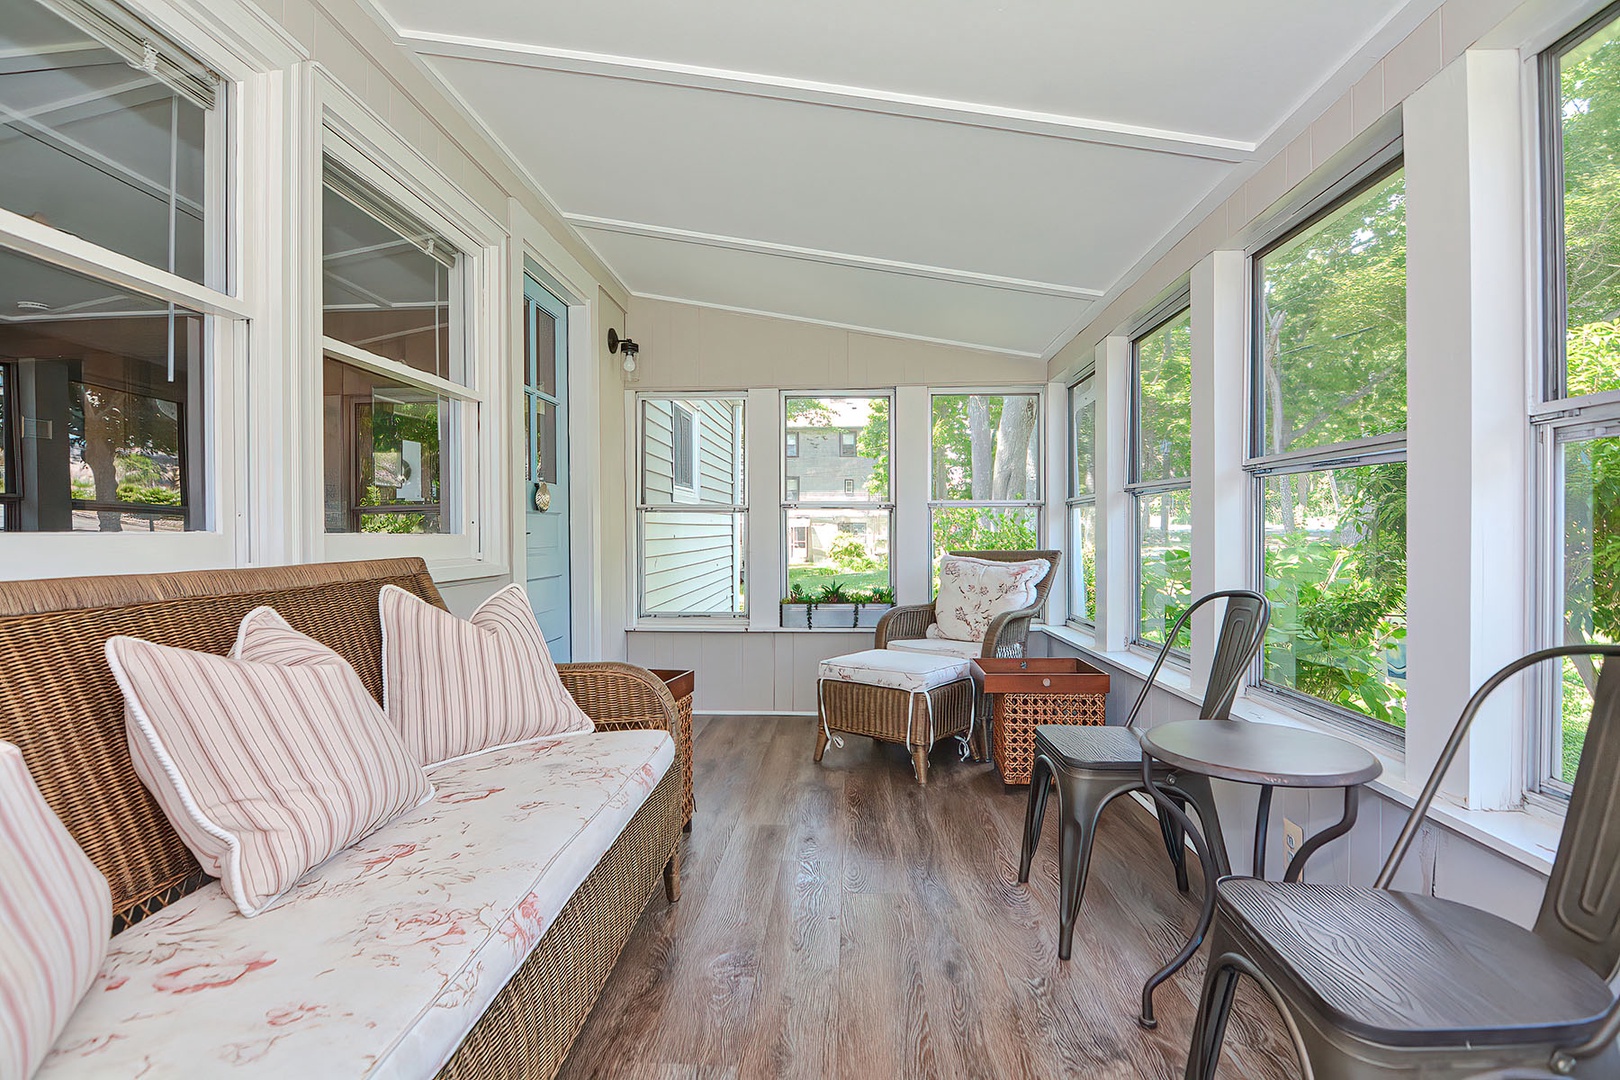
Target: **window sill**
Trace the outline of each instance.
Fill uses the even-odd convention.
[[[671,617],[667,625],[659,622],[642,622],[626,628],[627,633],[648,632],[691,632],[728,633],[834,635],[861,635],[871,639],[873,628],[827,628],[753,627],[744,622],[705,622],[694,619],[689,621]]]
[[[1541,874],[1549,874],[1561,835],[1563,817],[1534,808],[1500,811],[1482,811],[1465,808],[1442,793],[1431,807],[1429,820]],[[1427,777],[1408,778],[1404,755],[1383,745],[1269,702],[1258,701],[1248,689],[1234,703],[1233,714],[1245,720],[1315,730],[1354,742],[1371,752],[1385,766],[1382,776],[1366,786],[1376,793],[1410,810]],[[1143,678],[1152,666],[1152,658],[1132,649],[1107,652],[1097,649],[1094,636],[1070,626],[1036,626],[1053,639],[1080,650],[1106,665]],[[1191,685],[1190,672],[1169,661],[1159,674],[1158,688],[1197,706],[1203,701]]]

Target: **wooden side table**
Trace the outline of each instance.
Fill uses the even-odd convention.
[[[1034,756],[1035,728],[1041,725],[1104,725],[1110,676],[1076,658],[1012,658],[979,658],[972,660],[972,672],[980,693],[992,696],[992,754],[1006,785],[1029,785]]]

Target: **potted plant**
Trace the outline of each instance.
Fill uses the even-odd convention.
[[[856,626],[860,628],[875,628],[882,616],[894,606],[895,593],[892,586],[876,586],[861,596],[856,605]]]
[[[790,585],[789,594],[781,600],[781,625],[786,628],[803,629],[810,629],[813,603],[802,583],[795,582]]]
[[[851,600],[842,583],[834,581],[822,587],[814,601],[816,626],[828,628],[851,628],[855,626],[856,606]]]

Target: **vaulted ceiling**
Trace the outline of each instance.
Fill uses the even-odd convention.
[[[1438,0],[1000,0],[831,0],[796,4],[737,0],[620,0],[538,5],[528,0],[370,0],[385,24],[511,154],[634,293],[1032,355],[1051,356],[1143,261],[1165,249],[1190,211],[1217,203],[1309,121],[1310,105],[1330,102],[1438,5]]]

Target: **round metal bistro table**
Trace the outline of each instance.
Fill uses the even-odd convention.
[[[1298,882],[1308,859],[1325,845],[1349,832],[1356,822],[1360,787],[1381,775],[1382,763],[1365,748],[1337,737],[1310,730],[1249,721],[1200,719],[1159,725],[1141,736],[1143,754],[1176,769],[1260,787],[1253,860],[1253,877],[1265,877],[1265,850],[1273,788],[1343,788],[1344,810],[1341,821],[1305,840],[1288,865],[1283,880]],[[1214,913],[1214,884],[1206,869],[1205,901],[1198,925],[1186,946],[1144,985],[1141,1023],[1153,1027],[1152,991],[1192,957],[1208,932]],[[1155,790],[1156,802],[1167,798]]]

